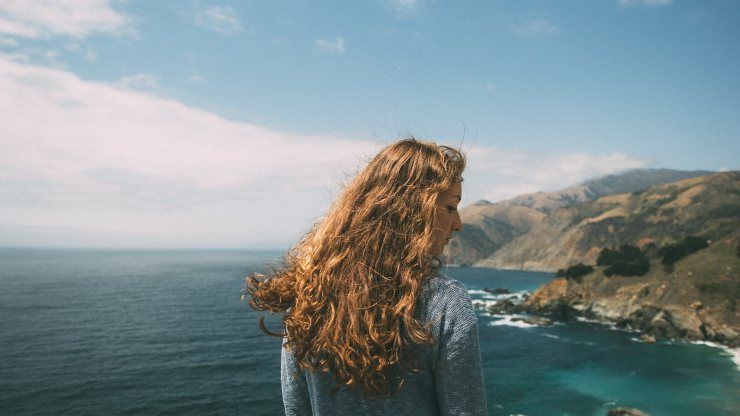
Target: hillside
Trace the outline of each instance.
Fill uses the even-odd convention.
[[[518,237],[526,234],[543,221],[555,210],[577,204],[588,202],[607,195],[638,191],[654,185],[711,174],[707,171],[682,171],[663,169],[643,169],[629,171],[619,175],[612,175],[588,181],[578,185],[554,192],[541,192],[522,195],[509,200],[493,203],[486,201],[479,201],[461,210],[461,217],[464,224],[464,229],[452,239],[444,254],[455,264],[473,264],[486,259]]]
[[[530,226],[526,232],[519,234],[506,243],[501,245],[489,256],[474,263],[481,266],[510,269],[553,271],[578,262],[593,264],[602,247],[615,247],[627,243],[642,247],[651,243],[659,246],[682,238],[687,235],[696,235],[711,240],[721,239],[740,227],[740,172],[724,172],[654,186],[633,192],[604,196],[592,201],[570,205],[555,209]]]
[[[651,269],[645,276],[606,276],[600,267],[580,280],[558,278],[539,288],[522,306],[525,311],[562,317],[580,316],[630,327],[657,338],[675,338],[712,341],[740,348],[740,280],[738,274],[740,267],[740,229],[736,228],[729,235],[710,243],[708,248],[700,250],[678,261],[671,272],[667,271],[655,257],[651,262]]]

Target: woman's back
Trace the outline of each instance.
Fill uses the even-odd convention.
[[[425,280],[415,311],[415,317],[421,321],[431,323],[431,333],[438,342],[432,346],[416,345],[413,351],[420,371],[416,373],[406,373],[401,387],[388,398],[366,398],[356,389],[344,386],[332,394],[335,384],[331,374],[325,372],[299,371],[295,358],[287,349],[282,349],[281,372],[284,405],[287,415],[449,415],[478,415],[487,414],[477,327],[477,320],[468,292],[460,282],[437,273]]]

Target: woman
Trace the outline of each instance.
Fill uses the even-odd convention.
[[[252,275],[247,278],[247,290],[251,296],[250,305],[256,309],[283,313],[284,334],[273,334],[284,338],[281,363],[281,378],[284,406],[287,415],[338,415],[373,414],[382,415],[487,414],[476,318],[468,292],[460,282],[439,274],[440,256],[452,233],[463,228],[457,209],[462,196],[461,185],[465,159],[457,149],[410,138],[388,145],[350,182],[324,218],[317,223],[289,253],[282,267],[272,270],[270,276]],[[270,334],[260,318],[261,329]]]

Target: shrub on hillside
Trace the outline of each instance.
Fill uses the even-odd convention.
[[[556,273],[556,277],[565,277],[569,279],[580,281],[582,277],[592,272],[594,267],[581,263],[571,266],[566,269],[559,269]]]
[[[603,249],[597,259],[597,266],[605,266],[604,273],[607,276],[617,275],[626,276],[641,276],[647,273],[650,269],[650,262],[646,255],[638,248],[634,246],[625,244],[614,250],[607,248]]]
[[[674,263],[683,258],[701,249],[708,247],[708,241],[704,238],[693,236],[686,236],[681,242],[674,244],[669,244],[663,247],[659,251],[659,253],[662,258],[661,262],[667,269],[672,270]]]

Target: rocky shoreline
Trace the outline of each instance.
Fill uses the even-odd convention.
[[[661,294],[661,285],[654,289],[648,284],[621,286],[613,296],[598,297],[587,286],[562,278],[557,278],[541,287],[530,296],[518,297],[495,291],[485,290],[492,294],[499,295],[500,299],[484,308],[493,315],[516,314],[529,314],[524,316],[514,318],[533,325],[544,326],[552,324],[551,319],[566,320],[580,317],[593,321],[639,331],[644,342],[655,342],[662,339],[677,339],[689,341],[710,341],[733,348],[740,348],[740,334],[733,328],[717,320],[714,315],[711,307],[706,307],[700,302],[694,302],[684,307],[677,305],[668,305],[652,302],[648,298],[651,291],[659,298]]]

